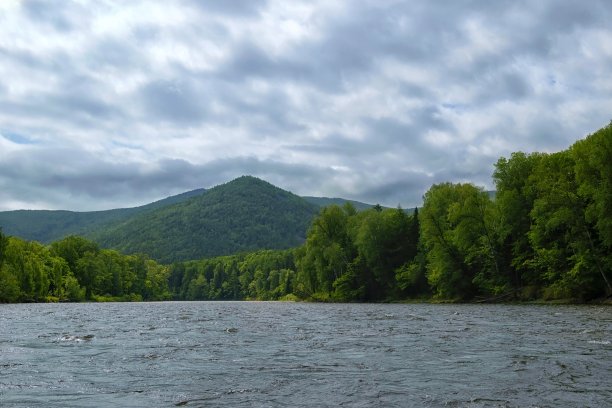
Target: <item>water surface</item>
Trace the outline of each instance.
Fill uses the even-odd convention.
[[[261,302],[168,302],[162,303],[55,304],[0,305],[0,407],[89,407],[112,406],[133,407],[202,406],[307,407],[612,407],[612,308],[603,306],[413,305],[278,303]]]

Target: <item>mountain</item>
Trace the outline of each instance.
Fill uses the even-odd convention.
[[[161,262],[188,260],[260,249],[283,249],[297,246],[304,242],[307,230],[312,220],[322,207],[334,204],[340,205],[349,202],[358,210],[365,210],[374,206],[360,202],[338,198],[314,197],[300,197],[254,177],[245,176],[207,190],[199,189],[173,196],[139,207],[115,209],[104,211],[84,212],[38,210],[24,210],[0,212],[0,226],[5,234],[46,243],[59,240],[69,235],[79,235],[94,240],[103,247],[117,249],[127,253],[144,253]]]
[[[114,209],[104,211],[78,212],[59,210],[21,210],[0,212],[0,224],[5,234],[17,236],[27,240],[34,240],[44,243],[49,243],[63,238],[69,235],[89,235],[100,228],[104,228],[116,223],[120,223],[133,216],[181,202],[204,193],[205,189],[198,189],[166,198],[143,206],[131,208]]]
[[[251,176],[244,176],[211,189],[205,193],[177,203],[138,214],[87,235],[104,247],[114,248],[127,253],[144,253],[163,263],[229,254],[260,249],[281,249],[295,247],[304,242],[307,229],[320,208],[298,196]]]
[[[346,203],[350,203],[354,206],[356,210],[361,211],[369,209],[374,207],[375,205],[365,203],[357,201],[344,199],[340,198],[316,197],[310,196],[302,196],[302,198],[311,203],[316,205],[320,207],[324,207],[334,205],[342,206]]]

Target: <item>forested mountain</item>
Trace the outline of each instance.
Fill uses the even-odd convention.
[[[111,225],[122,222],[133,216],[181,202],[204,193],[205,189],[199,189],[166,198],[143,206],[131,208],[125,208],[102,211],[83,212],[42,210],[21,210],[0,212],[0,226],[6,234],[20,237],[27,240],[33,240],[46,243],[58,240],[70,235],[88,235],[100,228],[107,228]]]
[[[311,196],[302,196],[305,200],[320,207],[326,207],[331,205],[335,205],[342,206],[347,203],[350,203],[355,209],[359,211],[363,211],[375,207],[375,205],[365,203],[357,201],[340,198],[317,197]]]
[[[160,262],[166,263],[261,249],[281,249],[294,247],[303,243],[310,223],[320,208],[291,193],[251,176],[244,176],[225,184],[214,187],[204,194],[179,203],[143,213],[108,228],[102,228],[87,236],[104,247],[116,249],[126,253],[144,253]]]
[[[85,212],[62,210],[28,210],[0,211],[0,224],[5,234],[19,237],[26,240],[32,240],[47,244],[71,235],[76,235],[88,237],[96,237],[105,235],[104,231],[117,228],[131,218],[147,212],[176,204],[203,194],[208,190],[201,188],[165,198],[158,201],[137,207]],[[367,210],[375,205],[339,198],[316,197],[306,196],[303,199],[319,207],[325,207],[333,204],[340,205],[349,202],[359,211]]]

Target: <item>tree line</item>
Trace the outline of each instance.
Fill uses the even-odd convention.
[[[355,213],[351,208],[327,207],[314,221],[304,246],[296,250],[296,279],[295,294],[304,298],[374,301],[421,297],[468,301],[502,299],[568,299],[585,300],[612,295],[612,123],[559,153],[513,153],[510,158],[500,158],[496,164],[493,178],[496,188],[495,198],[472,184],[443,183],[434,185],[426,192],[422,209],[411,217],[404,215],[401,209]]]
[[[162,265],[142,255],[124,255],[116,251],[100,248],[92,241],[72,236],[47,246],[0,234],[0,302],[30,301],[143,300],[302,299],[320,301],[391,301],[413,298],[469,301],[494,299],[515,300],[544,299],[566,299],[585,300],[612,295],[612,123],[561,152],[551,154],[518,152],[497,161],[493,175],[496,189],[495,197],[470,183],[442,183],[434,185],[424,195],[423,207],[410,215],[401,209],[383,209],[379,206],[359,213],[351,204],[325,207],[313,221],[303,246],[287,250],[268,250]]]
[[[378,301],[432,297],[455,300],[518,299],[549,299],[568,298],[586,300],[612,294],[612,160],[612,123],[562,152],[552,154],[519,152],[498,160],[493,176],[496,189],[495,198],[472,184],[443,183],[432,186],[425,195],[422,209],[409,216],[402,210],[384,210],[379,207],[358,213],[351,205],[325,207],[310,226],[305,245],[290,251],[259,253],[248,259],[243,256],[217,258],[190,263],[185,274],[185,264],[171,266],[171,275],[181,281],[181,291],[172,290],[179,298],[190,299],[247,298],[274,299],[289,295],[302,299],[341,301]],[[190,285],[208,289],[188,291]],[[280,270],[284,284],[278,286]]]
[[[0,231],[0,302],[88,301],[120,300],[125,301],[156,300],[168,300],[172,298],[167,283],[170,268],[159,264],[143,255],[124,255],[114,250],[100,249],[97,244],[82,237],[71,236],[46,246],[34,241],[25,241],[15,237],[7,237]]]

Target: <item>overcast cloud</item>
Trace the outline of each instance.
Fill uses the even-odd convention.
[[[340,197],[393,206],[411,207],[421,204],[422,195],[433,183],[469,181],[490,190],[494,162],[514,151],[559,151],[610,122],[612,113],[612,2],[607,0],[475,1],[383,0],[257,1],[253,0],[99,1],[4,0],[0,2],[0,210],[27,208],[94,210],[137,205],[196,188],[213,186],[247,173],[299,194]]]

